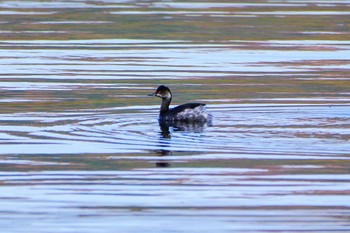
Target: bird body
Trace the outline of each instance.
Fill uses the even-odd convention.
[[[210,121],[211,121],[212,116],[208,113],[206,109],[206,105],[201,103],[188,103],[174,107],[175,108],[169,109],[172,98],[172,94],[169,88],[165,86],[161,85],[151,96],[156,96],[162,99],[159,115],[159,122],[170,122],[168,121],[176,122],[189,122],[187,123],[196,122],[200,122],[204,123]]]

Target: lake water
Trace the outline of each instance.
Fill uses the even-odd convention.
[[[84,1],[29,1],[0,1],[0,105],[0,226],[3,232],[268,232],[350,232],[350,2],[345,0],[275,1],[116,1],[104,0]],[[157,121],[160,99],[146,96],[162,84],[169,86],[173,93],[173,106],[187,102],[205,102],[214,119],[212,125],[185,125],[181,127],[160,127]]]

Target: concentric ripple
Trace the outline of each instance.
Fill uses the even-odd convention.
[[[178,151],[214,153],[229,153],[233,155],[258,153],[262,154],[290,156],[306,156],[314,154],[340,156],[350,150],[350,145],[345,147],[344,143],[350,139],[350,133],[347,127],[350,123],[347,105],[308,105],[248,104],[218,105],[208,106],[214,116],[214,122],[212,126],[205,125],[200,128],[183,128],[173,127],[163,128],[158,125],[156,107],[147,106],[143,109],[126,112],[124,108],[112,109],[104,109],[71,113],[67,112],[55,113],[33,113],[2,115],[2,124],[0,128],[2,132],[2,145],[6,145],[6,153],[20,153],[21,145],[29,149],[25,153],[74,153],[115,153],[136,152],[147,153],[151,151],[165,150],[171,152]],[[334,152],[333,146],[338,143],[343,145]],[[12,126],[5,126],[10,123],[17,122]],[[43,150],[44,146],[48,150]]]

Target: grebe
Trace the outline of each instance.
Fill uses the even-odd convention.
[[[211,122],[212,117],[206,110],[205,104],[199,103],[188,103],[169,109],[170,104],[172,99],[172,94],[169,88],[163,85],[162,85],[157,88],[157,90],[153,93],[148,96],[156,96],[162,99],[159,116],[159,122],[184,122],[189,123],[198,122],[202,123]]]

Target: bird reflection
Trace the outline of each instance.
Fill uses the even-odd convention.
[[[204,131],[207,126],[211,126],[212,125],[205,122],[178,122],[170,121],[162,122],[164,121],[159,121],[160,130],[159,147],[163,149],[156,151],[157,155],[162,157],[166,156],[170,156],[172,153],[171,149],[170,151],[172,133],[170,132],[175,132],[180,131],[187,132],[200,133],[204,132]],[[156,163],[156,167],[170,167],[171,163],[165,160],[161,160],[157,162]]]

